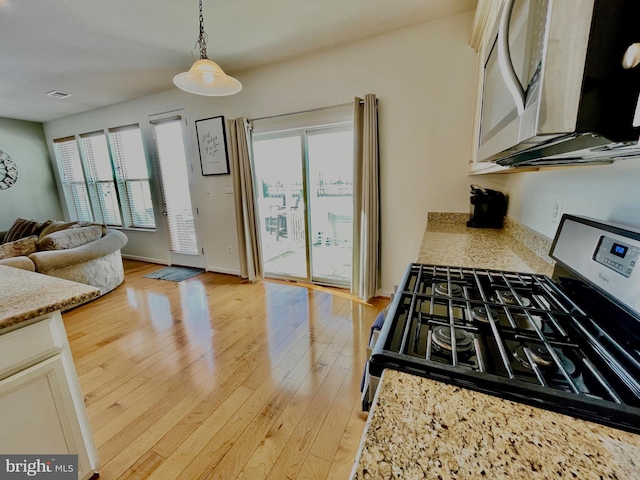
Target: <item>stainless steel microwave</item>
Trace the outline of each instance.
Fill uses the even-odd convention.
[[[640,0],[505,0],[502,10],[491,32],[485,53],[478,159],[510,166],[553,165],[605,162],[624,157],[640,157],[640,46]]]

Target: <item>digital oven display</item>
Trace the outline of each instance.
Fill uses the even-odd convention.
[[[623,258],[627,255],[628,247],[618,244],[614,243],[611,249],[610,253],[617,256],[621,258]]]

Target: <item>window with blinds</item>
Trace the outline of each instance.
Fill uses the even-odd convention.
[[[124,219],[128,227],[155,228],[155,222],[149,183],[149,176],[140,128],[136,125],[121,127],[109,129],[109,140],[118,190]]]
[[[75,137],[69,137],[55,140],[54,141],[54,151],[58,165],[65,198],[70,218],[79,221],[94,221],[86,183],[79,151]]]
[[[169,236],[170,250],[177,253],[194,255],[198,254],[192,204],[190,195],[188,171],[181,116],[151,121],[156,147],[156,155],[160,173],[164,213],[167,221]]]
[[[122,226],[117,190],[115,184],[112,165],[105,135],[103,131],[80,135],[80,144],[87,184],[96,221],[112,226]]]
[[[65,197],[71,219],[82,221],[96,221],[111,226],[121,226],[129,228],[155,228],[154,213],[149,183],[149,173],[140,130],[137,125],[109,129],[108,142],[104,131],[81,134],[78,140],[74,136],[54,140],[54,151],[58,164]]]

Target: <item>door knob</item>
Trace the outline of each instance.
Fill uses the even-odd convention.
[[[640,64],[640,43],[633,43],[628,47],[623,56],[622,65],[624,69],[631,69],[635,67]]]

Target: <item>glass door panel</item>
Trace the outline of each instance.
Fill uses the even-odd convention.
[[[276,276],[308,278],[303,170],[302,143],[303,138],[300,133],[286,136],[254,138],[253,145],[255,177],[264,272],[268,276]]]
[[[163,210],[167,226],[171,264],[198,267],[204,266],[204,259],[198,244],[195,222],[194,205],[190,186],[191,182],[185,147],[183,125],[185,120],[178,118],[152,122],[152,126],[155,140],[157,159],[159,164],[162,190]]]
[[[353,132],[351,127],[312,131],[307,133],[308,167],[309,217],[311,239],[311,281],[349,286],[351,282],[353,221]]]

